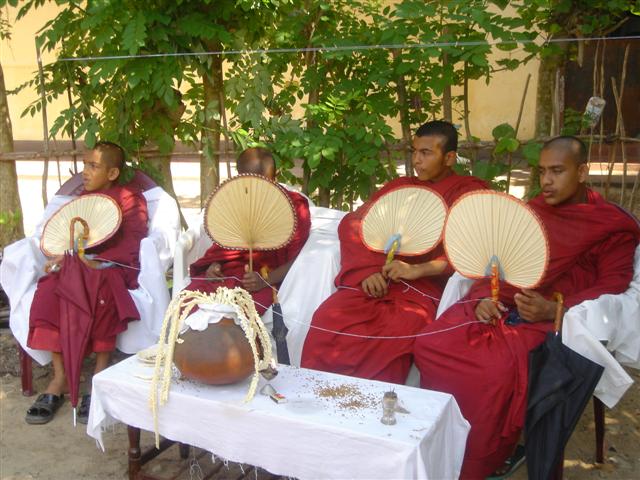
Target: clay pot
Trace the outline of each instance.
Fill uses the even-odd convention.
[[[230,384],[242,381],[254,372],[254,360],[251,347],[241,327],[235,323],[233,319],[224,318],[217,323],[210,324],[204,331],[188,330],[180,337],[184,343],[175,343],[174,362],[184,377],[207,384],[218,385]]]

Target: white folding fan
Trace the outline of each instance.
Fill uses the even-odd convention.
[[[81,196],[69,202],[56,211],[45,224],[40,244],[41,251],[47,256],[56,256],[64,254],[67,250],[74,250],[76,246],[80,255],[84,254],[84,249],[96,246],[111,238],[117,231],[122,221],[122,214],[117,202],[107,195],[95,193]],[[76,228],[79,222],[83,228]]]
[[[409,256],[423,255],[433,249],[438,243],[441,237],[447,211],[446,204],[440,195],[426,187],[416,186],[405,186],[384,194],[371,204],[363,218],[361,226],[361,236],[367,248],[374,251],[388,254],[387,263],[393,259],[394,254]]]
[[[497,302],[498,278],[520,288],[535,288],[540,282],[545,272],[548,261],[548,245],[544,228],[537,215],[523,202],[507,194],[486,190],[467,193],[458,199],[450,209],[444,231],[444,244],[447,255],[454,269],[464,276],[471,278],[492,277],[492,297]]]
[[[225,248],[237,250],[250,250],[249,269],[253,270],[251,251],[256,250],[271,250],[281,248],[290,242],[296,227],[296,217],[292,203],[288,195],[280,186],[264,177],[250,174],[243,174],[228,180],[219,186],[209,197],[206,204],[204,222],[206,231],[213,241]]]

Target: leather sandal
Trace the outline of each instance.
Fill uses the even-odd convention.
[[[25,419],[28,424],[45,424],[51,421],[57,411],[64,401],[64,394],[58,395],[49,393],[45,393],[38,396],[36,400],[28,410]]]
[[[81,402],[78,411],[77,416],[77,420],[79,423],[86,424],[88,423],[88,418],[90,409],[91,395],[87,394],[82,396]]]
[[[492,475],[486,478],[486,480],[496,480],[505,479],[509,477],[524,463],[526,459],[525,454],[525,447],[522,445],[517,445],[517,446],[513,454],[504,461],[503,465],[496,470]]]

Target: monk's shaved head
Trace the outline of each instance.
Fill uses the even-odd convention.
[[[579,165],[586,164],[588,159],[588,154],[586,145],[578,138],[574,136],[558,136],[546,142],[543,147],[542,151],[551,149],[563,153],[569,157]]]
[[[109,168],[117,168],[121,172],[124,166],[125,157],[123,148],[113,142],[101,141],[94,146],[93,150],[98,151],[105,165]]]
[[[238,156],[236,168],[239,174],[256,174],[264,176],[272,180],[275,180],[276,174],[276,168],[275,161],[271,153],[268,149],[260,147],[253,147],[245,150]]]

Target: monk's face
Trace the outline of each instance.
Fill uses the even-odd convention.
[[[456,152],[444,152],[444,148],[445,139],[439,135],[430,135],[428,136],[414,137],[412,144],[412,164],[416,174],[420,180],[437,182],[451,174],[451,168],[456,159]]]
[[[83,163],[84,165],[82,174],[84,189],[88,192],[99,191],[109,188],[119,175],[119,169],[111,166],[104,160],[101,152],[97,150],[90,150],[84,154]]]
[[[548,205],[558,205],[566,203],[571,204],[583,201],[582,196],[584,192],[584,186],[588,176],[588,166],[585,164],[578,164],[571,152],[565,149],[559,149],[550,148],[542,150],[539,163],[539,175],[543,198]]]

